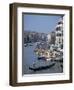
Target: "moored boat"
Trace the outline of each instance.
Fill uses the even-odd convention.
[[[33,63],[30,67],[29,65],[29,69],[34,71],[46,69],[50,68],[55,65],[55,62],[47,61],[35,61],[37,62],[33,62]]]
[[[28,45],[29,44],[24,44],[24,47],[27,47]]]
[[[46,58],[44,57],[38,57],[38,60],[46,60]]]

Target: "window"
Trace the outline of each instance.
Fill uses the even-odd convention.
[[[61,21],[59,22],[57,23],[59,24],[63,24],[63,22]]]
[[[61,33],[57,33],[56,37],[57,36],[62,36]]]
[[[57,31],[61,30],[63,28],[61,27],[57,27],[56,30]]]

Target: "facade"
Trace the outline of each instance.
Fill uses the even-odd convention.
[[[51,41],[51,34],[50,32],[47,36],[47,43],[49,44]]]
[[[51,33],[51,44],[55,44],[56,37],[55,36],[55,32],[53,30]]]
[[[61,17],[60,20],[59,20],[57,25],[55,29],[55,33],[56,37],[55,41],[55,45],[59,45],[58,46],[63,44],[63,17]]]
[[[50,44],[55,44],[55,32],[54,31],[50,33],[47,35],[47,42]]]

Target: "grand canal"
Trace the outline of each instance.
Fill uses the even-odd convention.
[[[26,74],[34,74],[47,73],[62,73],[63,72],[63,68],[60,66],[60,62],[55,62],[55,65],[52,67],[45,70],[41,70],[37,71],[33,72],[35,71],[29,69],[29,68],[33,63],[34,62],[42,63],[43,62],[48,62],[43,60],[39,60],[38,61],[37,56],[34,51],[35,47],[36,47],[36,43],[31,44],[33,45],[29,45],[25,47],[24,48],[24,57],[22,65],[23,63],[22,72],[23,70],[23,75]]]

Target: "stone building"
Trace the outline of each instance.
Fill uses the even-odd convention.
[[[57,25],[55,29],[55,33],[56,37],[55,41],[55,45],[59,45],[58,46],[63,44],[63,18],[62,16],[59,20]]]
[[[47,35],[47,42],[50,44],[55,44],[55,32],[53,31]]]
[[[50,32],[47,36],[47,43],[49,44],[51,41],[51,34]]]

